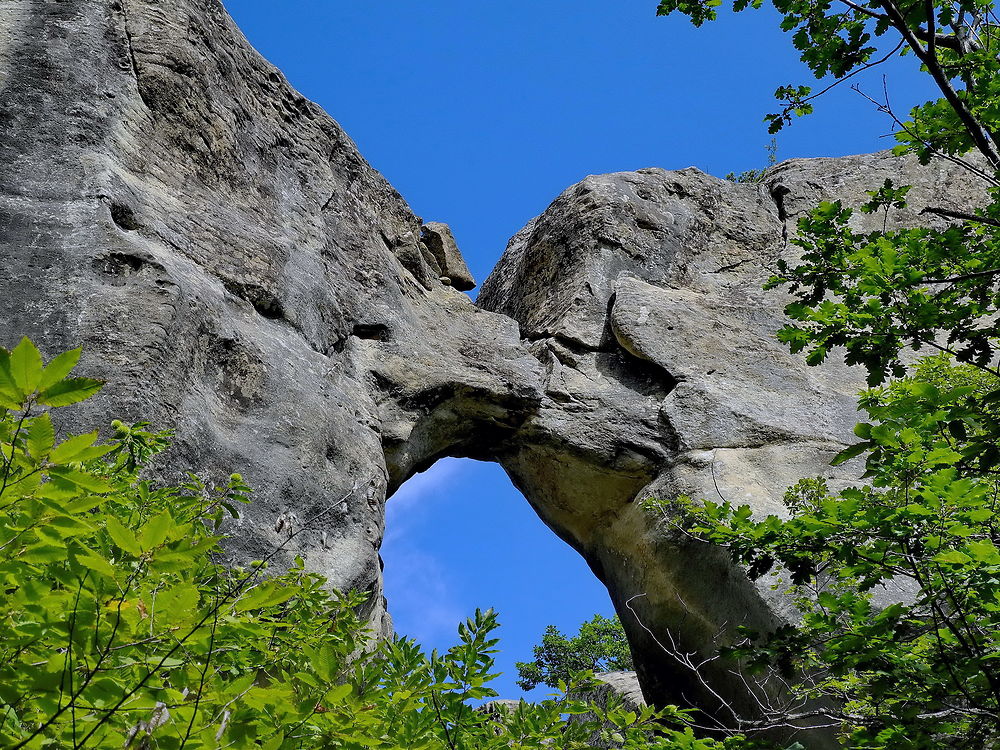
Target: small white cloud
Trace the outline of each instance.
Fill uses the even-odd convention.
[[[392,545],[403,535],[414,520],[427,515],[437,498],[443,495],[449,486],[453,487],[461,485],[460,475],[463,469],[463,463],[460,459],[446,458],[438,461],[428,470],[408,479],[386,503],[386,537],[383,545]]]
[[[466,614],[454,595],[445,567],[431,555],[403,544],[398,544],[385,551],[385,586],[389,609],[397,633],[414,638],[428,649],[441,647],[454,641],[456,627]]]

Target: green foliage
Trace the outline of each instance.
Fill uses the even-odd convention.
[[[767,169],[773,166],[777,163],[777,140],[773,137],[766,147],[767,155],[767,167],[759,169],[752,169],[742,172],[738,175],[732,172],[728,173],[725,179],[733,182],[758,184],[763,182],[767,173]]]
[[[320,576],[306,572],[300,559],[290,571],[271,575],[264,560],[243,569],[226,569],[215,562],[224,517],[237,515],[251,492],[237,473],[216,488],[194,476],[182,487],[159,487],[140,475],[146,462],[168,446],[169,435],[114,421],[115,439],[99,444],[97,432],[57,439],[50,408],[81,401],[101,388],[98,381],[67,377],[80,356],[79,349],[55,358],[46,366],[34,345],[25,338],[13,351],[0,350],[0,585],[0,746],[7,748],[305,748],[467,750],[555,747],[584,749],[601,737],[608,747],[712,750],[718,743],[695,738],[683,710],[626,712],[619,704],[601,708],[562,695],[506,713],[477,711],[472,703],[492,696],[495,613],[479,612],[459,627],[458,644],[446,653],[425,655],[413,641],[399,639],[375,645],[356,612],[364,600],[358,594],[329,594]],[[587,678],[580,675],[561,689],[586,690]]]
[[[803,619],[768,633],[747,633],[729,652],[761,670],[797,678],[801,696],[822,699],[820,715],[841,725],[846,746],[860,748],[996,747],[1000,745],[1000,535],[997,511],[1000,432],[1000,372],[995,365],[1000,314],[1000,170],[994,136],[1000,111],[992,2],[900,4],[890,0],[862,3],[775,0],[803,60],[817,76],[847,77],[874,62],[876,38],[893,31],[901,39],[894,51],[911,50],[938,86],[943,98],[912,110],[910,123],[900,123],[898,153],[914,152],[924,163],[933,155],[948,157],[985,182],[985,207],[963,212],[928,206],[921,210],[953,221],[935,228],[889,228],[896,213],[907,207],[909,188],[886,181],[859,210],[882,217],[881,230],[859,233],[852,222],[853,209],[838,201],[825,202],[800,218],[792,243],[801,252],[798,262],[781,261],[768,288],[786,287],[793,295],[779,339],[815,366],[840,349],[849,363],[865,366],[871,387],[859,400],[869,419],[854,430],[861,441],[840,452],[833,464],[864,458],[866,484],[833,493],[822,480],[803,479],[785,495],[790,517],[754,518],[748,506],[682,501],[690,531],[727,548],[753,579],[772,574],[778,587],[792,586]],[[786,108],[768,118],[773,132],[813,106],[810,88],[787,86],[777,91]],[[660,12],[683,11],[697,23],[714,18],[713,3],[665,1]],[[908,371],[904,349],[939,351]],[[974,148],[987,165],[963,157]]]
[[[533,648],[534,661],[516,663],[520,678],[517,683],[523,690],[530,690],[541,684],[556,688],[560,682],[570,681],[575,673],[626,670],[633,670],[633,663],[627,640],[618,617],[606,618],[597,614],[593,619],[582,624],[576,636],[568,638],[554,626],[547,626],[539,644]]]
[[[992,172],[1000,168],[995,136],[1000,126],[1000,109],[997,105],[1000,88],[1000,72],[998,24],[989,0],[930,0],[921,3],[889,0],[771,0],[783,31],[789,32],[801,59],[818,80],[832,76],[833,82],[816,92],[809,86],[792,84],[780,86],[774,94],[783,107],[765,118],[771,133],[776,133],[796,117],[812,113],[814,99],[862,71],[881,65],[897,55],[912,54],[940,91],[941,97],[912,109],[908,123],[893,113],[888,101],[876,102],[900,126],[897,135],[901,151],[915,153],[925,162],[935,153],[957,157],[975,148],[985,156]],[[657,11],[660,16],[678,12],[687,15],[697,27],[716,18],[722,0],[660,0]],[[763,7],[763,0],[733,0],[732,7],[736,12]]]
[[[744,633],[745,640],[731,652],[759,668],[774,667],[786,674],[811,674],[805,693],[837,699],[830,715],[842,723],[850,748],[996,747],[1000,739],[1000,525],[996,507],[999,487],[995,473],[981,474],[962,457],[981,427],[966,420],[972,406],[998,386],[996,375],[937,357],[924,361],[913,376],[863,394],[862,403],[871,421],[857,427],[867,459],[868,485],[831,493],[822,480],[802,480],[785,497],[791,518],[753,519],[749,508],[709,502],[689,506],[693,532],[727,548],[755,579],[771,572],[778,586],[790,579],[803,617],[801,624],[785,626],[770,634]]]
[[[793,295],[779,339],[817,366],[835,351],[867,370],[870,387],[859,402],[869,419],[854,430],[860,441],[839,453],[833,464],[864,460],[866,484],[834,492],[821,480],[803,479],[785,495],[789,518],[754,518],[748,506],[679,500],[690,531],[729,549],[753,579],[772,574],[778,587],[793,586],[802,620],[768,633],[743,632],[743,640],[729,651],[758,669],[796,680],[802,697],[818,699],[817,718],[839,724],[848,748],[1000,747],[1000,523],[997,510],[1000,473],[1000,373],[996,358],[1000,332],[1000,158],[996,147],[1000,123],[1000,26],[990,0],[858,0],[771,0],[802,59],[817,78],[833,77],[833,82],[815,93],[809,86],[787,85],[776,90],[782,109],[765,117],[773,133],[812,109],[814,100],[832,87],[899,54],[912,54],[939,90],[940,98],[914,108],[905,123],[886,102],[874,102],[898,125],[896,153],[947,159],[983,183],[983,205],[962,211],[928,204],[916,210],[949,220],[928,228],[890,225],[907,205],[909,188],[886,181],[859,210],[882,217],[879,231],[857,232],[852,207],[830,200],[800,218],[793,240],[801,259],[780,262],[768,288],[784,287]],[[683,12],[697,25],[714,19],[721,0],[662,0],[658,13]],[[906,349],[940,352],[911,368]],[[762,7],[762,0],[734,0],[733,10]],[[778,713],[765,718],[778,725],[785,717]]]
[[[942,229],[916,228],[860,233],[849,228],[852,210],[838,202],[824,203],[798,221],[799,234],[792,242],[803,251],[799,264],[781,263],[769,286],[786,285],[798,298],[785,309],[793,323],[784,327],[778,336],[794,351],[806,351],[809,364],[818,364],[835,348],[845,348],[848,363],[865,365],[873,385],[905,372],[899,353],[906,347],[949,352],[959,360],[986,367],[993,355],[995,340],[1000,330],[993,314],[1000,304],[995,278],[1000,262],[1000,235],[996,226],[977,222],[956,223]],[[888,182],[862,210],[885,211],[905,204],[905,195]]]
[[[208,487],[194,476],[186,486],[158,488],[137,474],[144,462],[167,446],[167,435],[115,422],[116,440],[99,445],[97,431],[57,440],[48,408],[82,401],[100,388],[98,381],[67,377],[80,355],[79,349],[55,358],[44,369],[37,349],[26,338],[12,351],[0,350],[0,381],[5,407],[0,416],[0,580],[5,596],[0,606],[0,745],[7,747],[294,747],[332,733],[338,711],[315,712],[318,706],[342,707],[348,699],[341,673],[318,668],[323,663],[345,665],[364,635],[353,609],[358,597],[330,598],[321,587],[322,580],[298,567],[285,574],[264,580],[264,563],[248,571],[222,569],[213,562],[223,518],[248,500],[249,490],[235,473],[221,488]]]

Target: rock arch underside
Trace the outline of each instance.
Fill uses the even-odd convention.
[[[462,291],[473,284],[446,225],[422,223],[392,186],[366,162],[337,123],[298,93],[250,47],[217,0],[3,0],[0,4],[0,342],[9,347],[26,333],[50,354],[83,344],[85,372],[109,381],[101,396],[70,413],[73,426],[105,425],[112,416],[173,427],[178,441],[162,471],[188,467],[211,476],[239,470],[257,490],[255,503],[231,530],[233,559],[255,559],[281,542],[288,528],[304,527],[288,547],[338,587],[368,590],[370,617],[386,626],[379,557],[386,499],[409,477],[446,455],[498,461],[548,526],[581,554],[609,590],[630,636],[644,693],[653,701],[687,700],[715,712],[715,697],[655,642],[667,631],[683,650],[706,654],[736,625],[767,627],[787,615],[787,602],[749,583],[724,555],[692,543],[638,506],[644,496],[728,497],[765,512],[780,509],[782,490],[802,476],[833,475],[828,459],[850,441],[861,375],[838,364],[810,370],[775,341],[783,299],[760,289],[776,259],[793,252],[787,241],[797,216],[827,196],[857,201],[887,177],[914,184],[912,204],[964,208],[976,187],[961,173],[878,155],[791,161],[770,169],[761,184],[735,184],[697,171],[652,169],[590,177],[568,189],[514,237],[474,303]],[[711,689],[750,713],[753,704],[741,682],[710,666],[704,674]]]

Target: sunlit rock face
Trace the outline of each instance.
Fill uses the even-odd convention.
[[[887,176],[915,184],[912,205],[966,205],[972,181],[937,168],[921,170],[883,155],[790,162],[772,169],[761,185],[736,185],[693,171],[648,170],[589,178],[568,190],[514,238],[475,305],[461,291],[473,283],[445,225],[419,219],[330,117],[300,95],[251,48],[216,0],[6,0],[0,20],[0,344],[30,335],[49,355],[83,344],[85,372],[109,381],[101,396],[69,413],[69,428],[105,426],[114,416],[174,428],[177,445],[157,469],[168,476],[189,468],[217,482],[237,470],[257,489],[255,502],[230,530],[233,561],[300,554],[336,587],[368,590],[372,621],[386,628],[379,556],[387,494],[444,455],[499,461],[550,528],[577,549],[609,589],[629,631],[644,692],[654,701],[685,699],[714,711],[713,697],[660,646],[709,653],[718,635],[740,624],[767,625],[782,617],[785,604],[754,588],[724,555],[685,540],[668,522],[641,511],[638,499],[681,494],[749,501],[760,513],[778,509],[783,488],[804,475],[829,474],[827,459],[849,439],[860,376],[841,366],[810,370],[774,342],[782,299],[759,290],[777,258],[792,252],[787,240],[796,216],[826,195],[858,202]],[[750,705],[741,682],[709,668],[708,683],[738,706]]]
[[[864,386],[863,372],[835,360],[811,369],[777,342],[785,297],[762,289],[780,258],[793,259],[796,219],[823,199],[841,198],[858,206],[887,178],[911,185],[912,209],[893,218],[911,224],[927,220],[917,212],[927,205],[960,208],[982,190],[968,174],[876,154],[837,159],[792,160],[770,170],[761,184],[740,184],[714,178],[692,168],[672,172],[656,169],[589,177],[567,190],[513,239],[479,296],[479,305],[517,319],[526,345],[542,365],[544,398],[536,415],[522,428],[516,453],[498,458],[551,526],[566,535],[607,585],[631,640],[643,689],[654,700],[688,700],[710,708],[724,722],[729,714],[713,692],[746,716],[755,710],[741,679],[730,674],[731,665],[711,661],[696,676],[677,656],[692,653],[694,664],[713,654],[720,635],[742,625],[766,630],[791,615],[788,601],[764,585],[754,587],[724,554],[685,536],[671,519],[651,515],[639,506],[646,497],[669,500],[679,495],[749,504],[758,514],[783,513],[783,491],[802,477],[825,476],[835,485],[855,478],[858,467],[831,470],[829,460],[854,439],[857,394]],[[855,213],[858,230],[881,228],[882,218]]]
[[[82,343],[85,370],[109,381],[103,394],[72,417],[78,425],[105,425],[113,415],[168,426],[177,431],[177,445],[164,471],[189,466],[217,480],[238,469],[256,489],[256,501],[233,532],[232,551],[237,559],[259,559],[280,544],[289,555],[301,553],[336,586],[369,590],[373,617],[380,619],[383,605],[378,550],[383,532],[385,496],[415,470],[469,443],[500,442],[537,404],[540,364],[523,349],[513,320],[477,308],[457,289],[471,282],[444,224],[424,230],[402,198],[362,157],[337,123],[290,87],[279,72],[254,52],[216,0],[15,0],[0,12],[0,87],[0,316],[5,346],[27,333],[51,354]]]

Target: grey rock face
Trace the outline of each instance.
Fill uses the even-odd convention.
[[[795,160],[773,168],[763,184],[735,184],[689,169],[671,173],[658,169],[590,177],[566,191],[515,237],[479,295],[478,305],[516,318],[526,344],[542,364],[545,398],[536,416],[520,431],[526,441],[516,454],[499,458],[543,516],[581,552],[608,587],[629,636],[645,695],[655,701],[686,700],[711,708],[722,722],[728,719],[719,697],[745,715],[754,714],[753,701],[721,662],[708,662],[697,676],[686,662],[698,663],[712,654],[720,636],[740,624],[766,630],[790,615],[788,602],[765,586],[756,587],[720,553],[684,536],[669,518],[653,518],[639,507],[645,497],[671,498],[681,495],[750,504],[758,514],[783,513],[783,491],[801,477],[824,476],[837,483],[857,476],[850,466],[835,475],[828,460],[854,439],[855,397],[864,384],[862,374],[837,362],[810,369],[775,341],[785,298],[761,289],[779,258],[795,256],[787,240],[799,215],[824,199],[840,198],[857,205],[887,177],[915,186],[910,195],[915,212],[928,205],[958,208],[981,195],[976,182],[966,174],[878,154],[840,159]],[[912,211],[898,220],[917,223],[923,218]],[[876,221],[857,212],[857,222]]]
[[[483,434],[500,441],[537,403],[538,363],[522,349],[513,320],[474,307],[467,297],[439,280],[438,256],[421,241],[421,223],[394,189],[366,163],[336,122],[300,95],[250,47],[216,0],[73,0],[5,3],[0,20],[0,241],[0,315],[5,346],[28,334],[49,354],[83,343],[85,371],[109,381],[103,394],[71,417],[79,425],[106,425],[113,415],[176,428],[177,444],[163,471],[189,467],[213,477],[239,470],[257,490],[256,502],[232,534],[235,559],[256,559],[278,545],[305,556],[336,585],[371,591],[372,617],[381,617],[382,597],[378,549],[383,533],[385,498],[411,473]],[[453,248],[445,248],[446,272],[461,276]]]
[[[621,698],[623,706],[629,710],[637,710],[646,705],[636,672],[631,671],[614,671],[594,674],[599,686],[588,695],[589,699],[605,707],[612,698]]]
[[[476,284],[462,256],[449,226],[440,222],[429,222],[421,228],[422,239],[433,255],[441,274],[441,279],[446,280],[457,289],[461,291],[467,291],[475,288]]]
[[[446,455],[499,461],[550,528],[580,552],[609,590],[629,632],[643,689],[652,701],[685,699],[715,711],[714,699],[670,651],[710,654],[715,638],[738,624],[764,627],[781,619],[785,603],[751,585],[724,555],[691,542],[638,507],[642,497],[680,494],[750,501],[760,513],[779,509],[782,490],[802,475],[830,474],[827,461],[849,438],[860,377],[840,365],[810,371],[773,341],[783,300],[758,290],[776,259],[790,252],[786,239],[796,216],[826,195],[856,201],[887,176],[914,184],[913,204],[967,205],[976,192],[970,178],[939,168],[922,170],[884,155],[790,162],[772,169],[763,185],[736,185],[693,171],[644,170],[587,179],[568,190],[514,238],[474,306],[461,291],[474,284],[445,224],[422,224],[395,190],[365,162],[341,128],[252,50],[216,0],[7,0],[0,28],[0,344],[30,335],[50,355],[82,343],[85,372],[109,381],[101,396],[68,414],[72,427],[105,426],[113,416],[175,428],[178,444],[159,469],[166,475],[188,468],[217,479],[239,470],[257,490],[256,501],[230,533],[233,560],[256,559],[276,548],[302,556],[337,587],[367,590],[372,621],[385,623],[379,556],[386,499],[408,478]],[[705,678],[737,707],[753,707],[743,687],[722,669]]]

